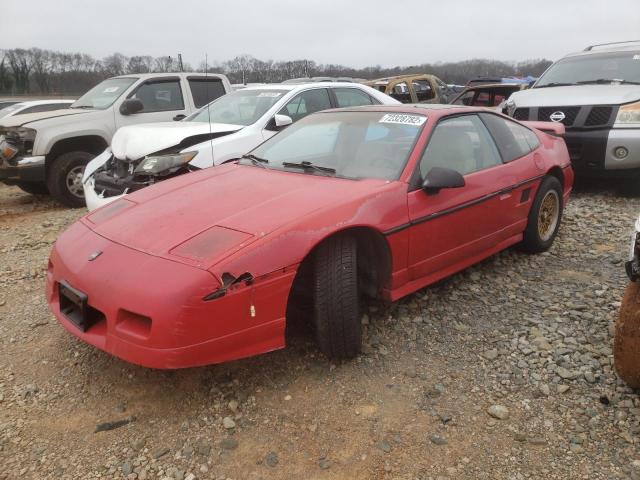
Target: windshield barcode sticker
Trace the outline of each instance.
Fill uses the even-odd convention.
[[[118,86],[114,87],[109,87],[105,89],[104,89],[103,93],[113,93],[118,91],[120,87],[116,87]]]
[[[637,54],[633,56],[633,60],[640,60],[640,55],[638,54]]]
[[[402,114],[385,114],[379,121],[379,123],[390,123],[408,125],[419,126],[423,125],[427,121],[427,117],[423,116]]]
[[[279,92],[261,92],[258,96],[258,97],[262,97],[275,98],[280,96],[282,94]]]

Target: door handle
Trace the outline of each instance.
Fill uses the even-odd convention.
[[[511,198],[514,188],[513,187],[509,187],[499,192],[499,196],[500,200],[505,200]]]

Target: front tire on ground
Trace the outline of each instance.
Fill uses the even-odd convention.
[[[45,183],[37,182],[17,182],[15,185],[23,191],[30,194],[35,195],[44,195],[49,193],[48,189]]]
[[[321,350],[328,358],[351,358],[357,355],[361,349],[361,323],[359,315],[359,303],[357,257],[357,243],[355,238],[347,236],[337,236],[329,239],[319,246],[315,256],[314,281],[314,316],[317,340]]]
[[[620,310],[619,316],[616,322],[614,345],[614,362],[615,368],[620,378],[628,385],[633,388],[640,388],[640,283],[636,282],[631,282],[627,287],[624,294]]]
[[[95,156],[87,152],[76,151],[63,154],[55,159],[49,169],[47,175],[47,186],[52,196],[58,201],[67,207],[78,208],[85,206],[84,192],[82,186],[82,176],[87,163]]]
[[[559,180],[552,176],[545,176],[542,180],[529,214],[527,226],[524,232],[523,240],[520,246],[522,250],[531,253],[538,253],[546,251],[551,247],[559,229],[562,217],[563,209],[563,194],[562,187]]]

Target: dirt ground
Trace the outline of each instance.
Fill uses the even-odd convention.
[[[14,187],[0,186],[0,478],[5,479],[314,479],[595,479],[640,478],[640,399],[614,376],[611,353],[613,325],[626,281],[623,264],[634,219],[640,212],[640,198],[621,197],[600,189],[576,193],[565,213],[561,233],[551,251],[535,257],[510,250],[394,304],[369,304],[364,319],[366,344],[363,355],[353,361],[333,365],[316,351],[311,332],[301,324],[291,330],[286,350],[221,365],[176,371],[156,371],[130,365],[80,342],[63,330],[48,311],[43,293],[47,256],[56,236],[84,212],[62,208],[46,197],[31,197]],[[115,429],[95,432],[100,423],[125,422]]]

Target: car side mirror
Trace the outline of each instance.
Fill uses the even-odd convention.
[[[444,188],[459,188],[465,186],[465,181],[462,175],[457,171],[449,168],[439,167],[434,167],[430,169],[425,178],[422,185],[423,190],[428,194],[435,194]]]
[[[129,98],[122,102],[120,106],[119,110],[122,115],[129,115],[137,113],[143,110],[144,106],[142,102],[138,99],[134,98]]]
[[[292,118],[286,115],[276,114],[268,123],[265,128],[272,131],[279,131],[283,129],[289,125],[293,123]]]

